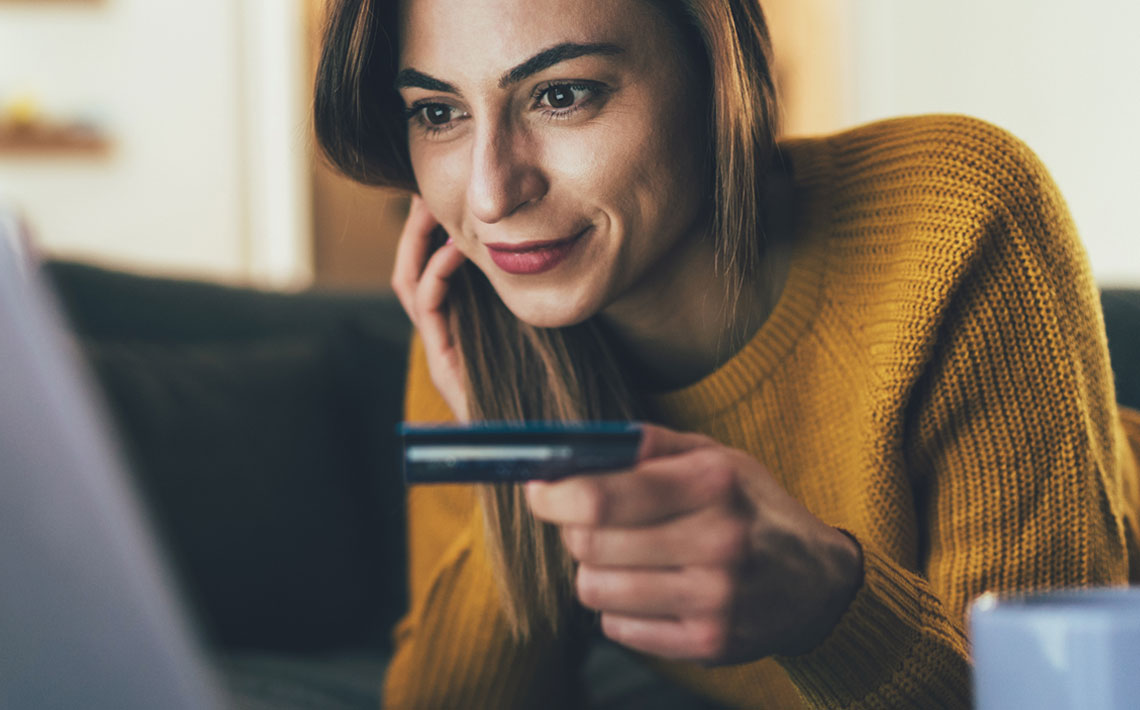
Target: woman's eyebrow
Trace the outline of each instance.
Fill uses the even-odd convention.
[[[624,49],[618,45],[607,43],[593,43],[585,44],[568,42],[558,44],[543,50],[503,74],[498,83],[499,88],[505,88],[510,85],[521,81],[532,75],[561,62],[582,56],[594,54],[605,55],[614,55],[623,53]]]
[[[394,88],[417,87],[428,90],[459,94],[460,92],[452,85],[411,68],[406,68],[399,71],[394,82]]]
[[[506,88],[552,66],[564,61],[587,55],[616,55],[625,52],[622,47],[609,43],[575,43],[568,42],[558,44],[543,50],[504,73],[498,81],[499,88]],[[406,68],[399,71],[394,82],[394,88],[417,87],[429,90],[461,94],[453,85],[411,68]]]

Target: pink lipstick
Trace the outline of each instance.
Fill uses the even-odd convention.
[[[589,230],[589,227],[575,235],[565,239],[535,242],[511,243],[495,243],[486,245],[492,260],[499,268],[511,274],[520,275],[536,274],[551,270],[567,258]]]

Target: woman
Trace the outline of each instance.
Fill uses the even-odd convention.
[[[318,80],[316,111],[320,144],[338,168],[361,181],[415,192],[392,283],[416,327],[406,406],[410,421],[640,418],[649,421],[638,464],[630,470],[521,487],[424,487],[409,492],[411,610],[400,626],[384,697],[389,707],[560,707],[578,702],[577,669],[592,630],[638,652],[659,672],[712,701],[734,707],[919,707],[969,704],[969,662],[963,615],[968,601],[983,591],[1126,582],[1135,534],[1135,468],[1115,409],[1096,292],[1064,204],[1039,162],[1021,143],[989,125],[956,116],[882,122],[824,139],[773,142],[775,112],[766,28],[755,0],[408,0],[404,4],[343,0],[332,9]]]

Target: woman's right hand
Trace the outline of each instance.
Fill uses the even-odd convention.
[[[391,285],[420,336],[424,345],[432,381],[460,423],[468,421],[465,379],[461,354],[451,337],[446,310],[446,296],[449,279],[467,259],[451,240],[432,254],[431,249],[432,231],[439,226],[419,195],[413,195],[409,212],[398,245]]]

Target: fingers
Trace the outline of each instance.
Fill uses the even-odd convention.
[[[576,589],[579,600],[586,607],[605,613],[678,618],[689,616],[728,616],[731,612],[737,587],[731,574],[724,569],[712,567],[691,567],[651,570],[613,569],[583,565],[579,567],[576,580]]]
[[[422,339],[433,383],[460,423],[468,420],[466,393],[461,350],[452,340],[448,321],[446,304],[449,281],[466,259],[458,247],[449,241],[441,246],[432,240],[438,235],[446,236],[420,197],[414,195],[399,243],[392,278],[392,287]]]
[[[439,225],[419,196],[413,195],[410,208],[398,244],[391,284],[393,289],[410,318],[416,322],[415,298],[417,285],[420,279],[430,252],[432,230]]]
[[[696,448],[683,454],[648,460],[625,472],[611,474],[574,476],[555,482],[529,482],[526,489],[527,500],[535,516],[548,522],[565,525],[585,525],[603,527],[632,527],[652,525],[711,506],[736,504],[738,494],[736,461],[730,450],[722,447]]]
[[[716,445],[716,441],[705,435],[691,432],[679,432],[663,427],[647,423],[641,423],[642,438],[639,450],[638,460],[643,460],[680,454],[700,448]]]
[[[447,319],[442,308],[444,304],[448,288],[448,280],[464,262],[466,258],[453,243],[442,247],[431,256],[415,288],[412,309],[412,317],[429,353],[437,353],[445,351],[452,347]]]
[[[651,655],[674,660],[698,661],[706,663],[718,663],[726,661],[731,650],[732,635],[729,626],[715,618],[691,618],[673,619],[614,614],[602,614],[601,621],[602,631],[609,638],[625,646]]]
[[[582,525],[567,525],[562,528],[563,541],[574,559],[584,565],[604,567],[646,568],[691,565],[718,565],[734,567],[744,562],[750,551],[749,528],[742,519],[719,507],[710,507],[693,514],[681,517],[659,526],[647,527],[597,527]]]

